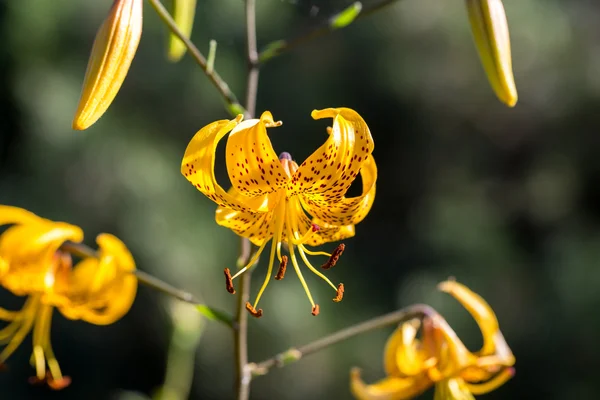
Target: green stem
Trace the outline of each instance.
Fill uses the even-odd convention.
[[[224,312],[212,308],[204,304],[191,293],[179,289],[143,271],[137,269],[132,272],[136,277],[140,283],[160,292],[164,293],[181,301],[194,305],[200,313],[209,319],[221,322],[232,328],[236,328],[236,324],[231,316]],[[98,258],[99,255],[97,251],[82,243],[66,242],[61,246],[61,250],[81,258]]]
[[[265,375],[275,366],[281,367],[297,361],[306,356],[353,337],[370,331],[377,330],[392,325],[398,324],[416,318],[420,318],[437,313],[430,306],[422,304],[416,304],[394,312],[380,316],[344,329],[300,347],[290,349],[262,362],[251,364],[252,376],[255,377]]]
[[[160,18],[168,27],[185,45],[191,55],[220,93],[227,105],[228,110],[234,117],[237,113],[244,111],[237,98],[228,85],[209,64],[206,58],[193,43],[193,42],[182,33],[173,19],[160,0],[148,0],[157,13]]]
[[[278,40],[270,43],[259,53],[258,58],[259,63],[263,64],[273,58],[320,37],[347,26],[348,24],[341,26],[338,23],[338,17],[345,12],[344,11],[331,17],[324,21],[318,26],[313,28],[302,34],[290,39]],[[380,2],[366,6],[351,20],[354,21],[372,14],[400,0],[382,0]],[[355,6],[358,3],[354,3],[351,7]]]

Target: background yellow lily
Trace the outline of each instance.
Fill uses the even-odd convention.
[[[33,363],[36,369],[36,381],[45,382],[54,389],[61,389],[70,384],[70,378],[63,376],[50,343],[50,327],[54,307],[69,319],[82,319],[93,324],[102,325],[114,322],[123,316],[131,307],[137,290],[137,279],[131,273],[135,268],[133,258],[124,244],[114,236],[105,234],[99,236],[100,258],[84,258],[73,269],[71,255],[59,249],[67,241],[79,242],[83,240],[83,232],[79,227],[65,223],[46,220],[20,208],[0,205],[0,225],[12,225],[0,235],[0,258],[2,265],[1,285],[15,294],[28,297],[21,311],[9,311],[0,307],[0,320],[9,321],[8,325],[0,330],[0,340],[8,343],[0,354],[0,363],[4,363],[20,345],[29,332],[33,330]]]
[[[384,355],[384,365],[388,377],[376,383],[368,385],[361,380],[359,371],[355,368],[351,373],[351,390],[355,397],[362,400],[407,399],[413,398],[435,384],[435,399],[453,399],[460,400],[473,398],[473,394],[482,394],[494,390],[508,380],[513,374],[512,366],[515,360],[499,329],[498,322],[490,306],[479,296],[463,285],[454,281],[446,281],[439,285],[440,289],[452,295],[471,313],[481,330],[484,341],[482,349],[474,354],[469,351],[441,315],[434,313],[424,317],[421,330],[421,340],[417,339],[417,332],[421,323],[415,320],[401,324],[388,341]]]

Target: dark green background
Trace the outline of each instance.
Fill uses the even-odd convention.
[[[473,351],[481,342],[474,322],[452,299],[435,291],[436,283],[452,275],[485,297],[497,313],[504,335],[517,357],[517,377],[485,399],[597,399],[600,286],[600,45],[600,4],[590,0],[505,0],[511,31],[515,77],[520,98],[514,110],[497,101],[486,80],[472,42],[463,0],[399,0],[395,5],[271,62],[261,70],[258,110],[269,110],[285,125],[270,131],[276,151],[290,151],[300,162],[325,140],[325,121],[313,122],[309,114],[314,107],[347,106],[359,111],[371,128],[379,170],[378,191],[373,209],[347,245],[342,261],[327,275],[346,284],[346,296],[340,305],[328,302],[333,294],[321,280],[308,276],[310,286],[322,307],[316,319],[294,274],[281,282],[273,282],[263,298],[264,318],[250,321],[250,359],[255,361],[371,317],[414,303],[427,302],[442,312]],[[231,311],[236,299],[224,290],[222,269],[235,266],[238,238],[214,223],[215,205],[187,183],[178,170],[187,142],[204,124],[227,117],[215,89],[188,55],[177,65],[165,61],[165,29],[147,3],[143,37],[130,73],[109,112],[87,132],[71,131],[71,122],[94,35],[112,1],[62,0],[7,0],[0,2],[0,203],[25,207],[45,217],[81,225],[91,246],[97,233],[112,232],[129,244],[140,268],[204,298],[212,305]],[[67,399],[133,399],[132,391],[148,394],[161,387],[172,328],[171,300],[142,286],[131,312],[114,326],[98,327],[56,316],[52,324],[52,342],[64,372],[73,377],[73,386],[60,393],[28,386],[30,340],[9,360],[10,371],[0,374],[0,396],[4,399],[46,398]],[[382,378],[381,356],[390,328],[349,341],[254,381],[253,399],[349,399],[348,374],[351,366],[361,366],[367,382]],[[205,52],[210,38],[218,41],[216,68],[242,99],[245,85],[243,2],[239,0],[199,0],[193,41]],[[232,399],[232,338],[227,329],[210,322],[200,341],[190,399]],[[259,45],[304,31],[350,3],[346,1],[298,0],[258,0]],[[252,280],[254,295],[266,269],[263,261]],[[20,302],[2,292],[1,305],[16,309]],[[219,176],[225,184],[224,166],[219,166]]]

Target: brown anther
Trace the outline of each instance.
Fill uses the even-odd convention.
[[[256,310],[250,303],[251,302],[246,302],[246,308],[250,314],[254,317],[259,318],[263,315],[263,310],[261,309]]]
[[[67,387],[71,384],[71,378],[67,376],[64,376],[60,379],[55,379],[48,377],[47,377],[46,381],[49,387],[54,390],[61,390]]]
[[[280,264],[279,269],[275,277],[276,280],[281,280],[284,278],[287,266],[288,261],[288,257],[285,255],[283,255]]]
[[[344,291],[344,287],[343,283],[341,283],[338,285],[336,297],[332,300],[335,302],[339,302],[343,299]]]
[[[343,244],[338,245],[334,251],[333,250],[332,254],[327,262],[322,265],[321,268],[326,270],[331,268],[335,266],[340,257],[343,253],[345,249],[345,244],[341,243]]]
[[[311,228],[312,230],[312,232],[316,232],[320,230],[321,229],[319,225],[313,223]]]
[[[8,371],[9,368],[8,367],[5,363],[0,362],[0,372],[3,372]]]
[[[226,288],[229,293],[233,294],[237,293],[236,292],[234,288],[231,274],[229,268],[225,268],[224,271],[225,278],[226,282]]]
[[[316,303],[312,309],[312,315],[315,316],[319,315],[320,309],[319,305],[317,304]]]

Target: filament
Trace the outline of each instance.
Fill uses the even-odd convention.
[[[272,274],[275,256],[278,246],[282,239],[283,233],[284,223],[285,221],[287,200],[281,200],[277,207],[276,214],[276,223],[275,234],[272,240],[271,250],[269,258],[269,263],[267,273],[264,282],[260,289],[256,299],[252,308],[256,308],[260,299],[270,280]]]
[[[232,280],[238,277],[254,264],[266,246],[266,244],[270,241],[266,240],[265,241],[262,245],[261,245],[257,251],[250,260],[247,265],[238,271],[231,279]]]

